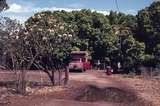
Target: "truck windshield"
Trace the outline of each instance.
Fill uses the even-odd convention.
[[[86,54],[84,53],[75,53],[71,54],[72,61],[74,61],[85,62],[86,60]]]
[[[80,58],[72,58],[72,61],[80,61]]]

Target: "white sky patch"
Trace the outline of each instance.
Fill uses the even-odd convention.
[[[68,12],[75,11],[80,11],[82,9],[78,9],[64,8],[60,8],[54,7],[50,8],[46,7],[47,8],[36,8],[35,7],[34,12],[47,11],[47,10],[54,11],[59,11],[64,10]]]
[[[131,14],[136,15],[137,13],[137,11],[135,10],[129,9],[131,10],[127,10],[126,12],[127,14]]]
[[[85,6],[82,4],[78,3],[75,3],[68,5],[68,7],[73,8],[83,8]]]
[[[31,12],[29,11],[33,8],[29,6],[25,6],[14,3],[14,4],[9,5],[10,8],[4,12],[9,13],[21,13],[24,12],[22,13]]]
[[[98,11],[94,10],[97,12],[105,15],[109,15],[111,13],[108,11]]]
[[[23,24],[27,19],[28,18],[30,17],[22,16],[17,16],[19,15],[13,16],[14,15],[10,16],[7,16],[11,19],[16,20]]]
[[[35,7],[34,12],[47,11],[47,10],[54,11],[59,11],[64,10],[68,12],[75,11],[79,11],[82,9],[78,8],[61,8],[53,7],[51,8],[36,8]],[[98,10],[90,9],[92,12],[97,11],[95,12],[100,13],[105,15],[109,15],[110,12],[108,11],[102,10]]]
[[[24,23],[30,16],[35,15],[33,14],[39,12],[44,11],[48,11],[46,10],[53,11],[59,11],[64,10],[68,12],[75,11],[79,11],[82,9],[78,8],[65,8],[51,7],[52,8],[46,7],[42,8],[38,7],[35,7],[31,5],[27,5],[26,3],[26,5],[22,5],[14,3],[12,4],[10,4],[10,8],[6,11],[4,13],[6,14],[4,15],[12,19],[16,19],[18,20],[22,23]],[[93,12],[96,11],[96,12],[104,14],[104,15],[108,15],[109,13],[109,11],[99,11],[101,10],[89,9]],[[73,5],[72,7],[74,7]]]
[[[50,7],[52,8],[46,7],[42,8],[38,7],[32,7],[27,5],[25,6],[19,4],[13,3],[15,4],[11,4],[9,9],[6,11],[4,12],[7,13],[28,13],[37,12],[50,10],[51,11],[59,11],[64,10],[68,12],[75,11],[79,11],[82,9],[78,8],[64,8]],[[105,15],[108,15],[110,13],[107,11],[99,11],[91,9],[91,11],[98,11],[96,12],[101,13]],[[77,4],[73,4],[74,6],[72,7],[77,6],[79,5]]]

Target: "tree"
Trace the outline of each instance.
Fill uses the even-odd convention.
[[[6,4],[6,0],[0,0],[0,12],[9,8],[7,2]]]
[[[109,15],[110,16],[106,16],[109,20],[110,23],[112,27],[113,33],[116,35],[129,35],[127,34],[134,35],[135,33],[135,32],[137,24],[137,20],[135,16],[131,15],[127,15],[123,13],[119,13],[111,11]]]
[[[0,57],[2,60],[2,61],[1,65],[5,66],[7,68],[11,68],[8,64],[7,66],[8,62],[6,60],[8,59],[7,52],[8,54],[8,49],[10,49],[6,47],[10,44],[10,40],[14,38],[16,38],[17,32],[18,34],[21,29],[22,29],[22,25],[17,22],[16,20],[12,20],[6,17],[0,17],[0,39],[1,49],[0,47],[1,51],[1,57]]]
[[[49,77],[53,85],[55,84],[54,79],[54,73],[57,69],[59,73],[59,79],[61,76],[61,71],[60,69],[65,65],[64,60],[66,60],[68,56],[72,46],[71,44],[76,40],[75,34],[76,29],[76,25],[73,26],[72,24],[66,23],[62,20],[56,19],[53,14],[52,12],[46,11],[47,12],[43,12],[35,14],[33,17],[29,18],[27,22],[25,23],[26,25],[27,30],[29,33],[30,37],[28,38],[29,42],[29,44],[32,48],[32,50],[34,54],[38,53],[38,57],[35,61],[33,65],[39,69],[42,69]],[[60,78],[59,82],[61,80]]]
[[[154,2],[148,7],[146,7],[146,8],[139,11],[137,16],[138,24],[138,28],[136,38],[140,41],[141,41],[145,42],[146,48],[145,50],[147,55],[145,61],[146,61],[145,63],[149,66],[153,66],[153,67],[158,64],[158,50],[159,46],[158,46],[160,42],[160,20],[159,22],[160,14],[160,1],[156,1]]]
[[[91,10],[86,10],[84,9],[80,11],[74,11],[72,12],[74,16],[73,22],[75,22],[77,24],[78,28],[78,33],[77,35],[79,39],[74,45],[75,46],[79,48],[81,49],[79,50],[89,51],[91,53],[92,57],[92,59],[99,59],[104,60],[105,55],[106,57],[105,49],[106,51],[104,44],[105,44],[104,41],[107,37],[107,36],[111,35],[111,29],[109,24],[109,20],[105,17],[105,15],[95,12],[91,12]]]
[[[156,1],[158,2],[153,2],[150,6],[145,8],[138,12],[137,19],[138,17],[138,33],[137,38],[141,40],[142,41],[144,41],[146,45],[146,49],[147,53],[151,54],[153,52],[153,48],[155,48],[155,47],[159,42],[160,44],[160,20],[159,22],[160,14],[160,1]]]
[[[144,60],[145,51],[145,47],[144,43],[141,43],[137,41],[133,38],[133,36],[128,35],[130,36],[123,36],[121,39],[121,51],[120,56],[121,60],[120,60],[124,69],[127,71],[131,71],[134,67],[135,70]]]
[[[136,22],[137,20],[135,16],[123,14],[124,13],[119,13],[111,11],[109,16],[106,17],[109,19],[112,29],[113,32],[112,33],[114,36],[115,42],[113,47],[114,47],[113,51],[110,56],[111,64],[114,66],[112,67],[117,67],[117,63],[120,62],[122,66],[123,69],[127,71],[131,71],[133,69],[131,68],[136,68],[137,65],[141,63],[142,63],[145,53],[144,48],[145,50],[145,46],[144,44],[137,41],[136,40],[134,37],[136,34],[136,30],[137,24]],[[110,49],[107,51],[111,50],[113,49]]]
[[[159,67],[160,69],[160,44],[157,44],[154,50],[154,57],[155,55],[154,60],[155,62],[158,68]]]
[[[1,54],[2,64],[0,64],[7,68],[5,69],[10,69],[14,71],[16,75],[16,79],[17,91],[22,94],[26,93],[25,92],[25,86],[26,88],[25,81],[24,63],[24,54],[27,52],[23,49],[25,48],[23,44],[23,39],[19,39],[22,35],[23,28],[16,20],[12,20],[8,18],[4,17],[5,18],[1,17],[1,21],[0,22],[1,26],[0,28],[1,32],[0,38],[1,50]]]

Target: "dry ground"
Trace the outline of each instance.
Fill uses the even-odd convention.
[[[7,93],[7,96],[4,97],[3,95],[6,88],[2,87],[0,87],[0,100],[1,102],[1,98],[5,98],[8,101],[5,103],[1,103],[0,106],[52,106],[98,106],[96,105],[103,106],[160,106],[160,80],[152,78],[148,79],[145,79],[139,76],[134,77],[130,78],[123,75],[114,75],[108,76],[103,72],[92,71],[88,71],[84,73],[70,73],[70,80],[67,86],[46,87],[38,88],[40,87],[33,88],[27,87],[27,89],[28,93],[24,96],[19,95],[11,93]],[[105,102],[107,101],[102,100],[86,102],[80,101],[75,100],[76,97],[83,93],[85,89],[88,85],[92,85],[96,86],[101,89],[106,88],[117,88],[134,94],[137,98],[135,101],[131,102],[121,103],[110,101]],[[36,81],[40,80],[40,74],[38,71],[37,73],[31,72],[31,74],[28,74],[28,79]],[[9,79],[15,78],[13,77],[15,76],[9,73],[0,72],[0,80]],[[41,74],[41,76],[43,80],[47,80],[47,76],[45,74]],[[98,90],[96,95],[100,96],[101,94],[98,95]],[[123,98],[126,99],[128,98]]]

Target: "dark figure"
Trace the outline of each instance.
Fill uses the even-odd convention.
[[[106,71],[106,75],[112,75],[113,69],[112,70],[111,66],[107,66]]]

